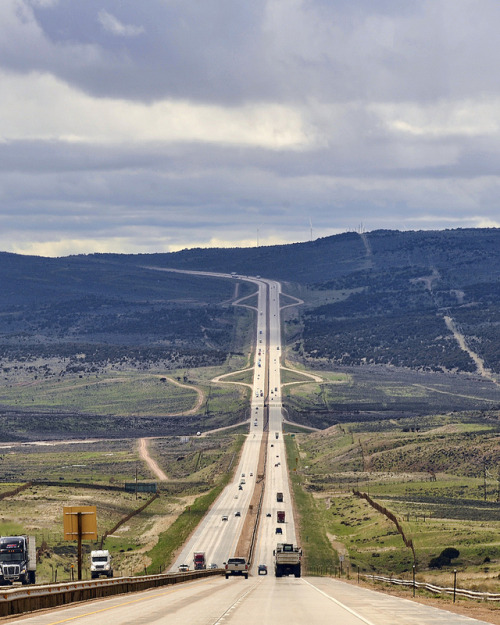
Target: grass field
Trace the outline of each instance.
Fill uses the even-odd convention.
[[[57,482],[56,486],[38,482],[19,493],[1,500],[0,536],[24,533],[35,535],[38,547],[42,547],[42,557],[37,569],[37,581],[66,580],[71,578],[71,566],[76,567],[76,543],[63,541],[63,507],[70,505],[97,505],[98,538],[131,513],[145,504],[152,495],[130,493],[118,489],[126,481],[134,482],[136,469],[139,481],[155,481],[139,457],[135,440],[113,440],[65,444],[4,446],[0,448],[1,494],[31,480]],[[161,484],[160,496],[141,512],[127,520],[116,532],[106,538],[104,547],[112,552],[115,574],[142,574],[146,568],[153,573],[164,569],[175,551],[198,522],[233,472],[244,437],[233,434],[219,434],[212,437],[172,438],[157,439],[150,452],[167,472],[176,466],[177,472],[171,481]],[[99,541],[95,543],[84,542],[84,577],[88,577],[88,553],[99,546]],[[96,484],[100,489],[88,487]]]
[[[224,367],[206,367],[165,371],[152,369],[144,371],[128,367],[118,370],[109,367],[106,373],[95,375],[68,374],[61,378],[22,377],[16,385],[4,379],[0,384],[0,440],[35,440],[39,438],[66,438],[93,435],[103,437],[113,436],[118,437],[145,436],[190,433],[242,422],[247,418],[249,389],[239,385],[212,383],[213,378],[235,365],[248,365],[249,356],[231,355]]]
[[[308,552],[307,567],[316,572],[339,566],[338,554],[344,555],[344,570],[397,575],[410,575],[414,558],[391,520],[352,493],[355,489],[369,494],[372,499],[396,515],[407,537],[413,540],[416,554],[417,578],[450,582],[450,570],[458,569],[462,587],[499,592],[500,560],[500,512],[498,464],[500,451],[498,413],[478,415],[452,414],[419,420],[419,431],[412,431],[412,420],[376,423],[346,423],[322,432],[286,437],[292,477],[295,492],[303,490],[296,498],[300,513],[302,542]],[[430,561],[448,547],[458,548],[460,555],[450,566],[439,569],[429,568]],[[337,555],[330,557],[323,541],[326,536]],[[309,536],[308,544],[303,536]]]
[[[83,413],[119,415],[125,416],[140,415],[178,414],[190,410],[195,404],[198,396],[195,390],[179,386],[165,376],[146,374],[130,371],[84,378],[74,377],[44,380],[44,379],[0,389],[0,403],[5,406],[22,407],[37,410],[48,410],[52,409]]]

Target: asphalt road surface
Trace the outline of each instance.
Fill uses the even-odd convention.
[[[339,581],[326,578],[278,578],[268,576],[237,578],[212,577],[171,587],[115,597],[76,605],[30,616],[20,619],[27,625],[58,625],[64,623],[75,623],[85,625],[155,625],[292,625],[478,625],[480,621],[358,587]]]

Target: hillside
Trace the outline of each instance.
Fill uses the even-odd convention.
[[[51,259],[0,253],[0,356],[3,375],[0,384],[0,420],[5,436],[23,437],[56,413],[65,433],[78,434],[82,428],[78,415],[83,414],[98,428],[124,435],[130,431],[130,424],[115,425],[118,418],[130,419],[130,410],[140,419],[144,433],[156,434],[167,424],[186,423],[191,432],[208,416],[211,423],[233,423],[245,413],[245,393],[226,398],[210,384],[210,376],[247,366],[253,330],[253,314],[249,309],[233,307],[232,302],[253,292],[254,286],[239,280],[209,279],[157,270],[171,268],[220,271],[275,278],[284,282],[284,291],[302,298],[305,303],[284,313],[288,363],[322,371],[345,370],[354,382],[348,395],[339,396],[320,390],[319,400],[308,398],[306,405],[290,393],[287,407],[296,419],[324,427],[358,414],[368,419],[431,413],[437,409],[498,409],[498,375],[500,371],[500,229],[473,229],[447,231],[346,233],[305,243],[253,248],[183,250],[176,253],[140,255],[99,254]],[[140,397],[141,371],[160,377],[168,373],[197,387],[199,396],[207,398],[195,414],[182,417],[192,404],[194,392],[162,402],[157,386],[147,408],[137,401],[125,412],[119,407],[124,398]],[[405,379],[397,390],[375,383],[383,372],[384,378]],[[170,383],[162,387],[167,398],[174,389]],[[426,387],[425,397],[414,389]],[[417,376],[426,374],[425,385]],[[291,301],[283,294],[283,304]]]
[[[336,365],[385,364],[425,370],[475,372],[481,367],[500,374],[500,233],[496,230],[482,231],[459,231],[432,233],[403,233],[377,232],[363,235],[369,267],[331,279],[314,282],[312,289],[333,293],[332,302],[308,308],[303,316],[303,344],[296,344],[296,350],[302,349],[307,359],[325,359]],[[478,358],[463,349],[452,330],[463,336],[465,343]]]

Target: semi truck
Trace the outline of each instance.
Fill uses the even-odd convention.
[[[276,501],[279,502],[283,502],[283,492],[277,492],[276,495]]]
[[[111,556],[108,550],[92,550],[90,556],[90,564],[91,578],[96,579],[103,575],[107,576],[109,578],[113,578],[113,571],[111,561]]]
[[[14,536],[0,537],[0,585],[11,584],[16,581],[20,581],[23,585],[36,583],[36,544],[34,536],[22,535]]]
[[[285,511],[280,510],[282,511],[277,511],[277,522],[280,523],[285,523]]]
[[[194,570],[202,570],[206,569],[206,563],[205,552],[195,552],[193,558],[193,564]]]
[[[291,543],[278,543],[275,550],[273,552],[275,559],[275,576],[278,577],[287,576],[292,574],[297,578],[301,576],[301,563],[302,551],[299,547],[295,546]]]

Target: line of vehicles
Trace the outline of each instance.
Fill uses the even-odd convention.
[[[297,577],[301,577],[301,564],[302,552],[301,548],[291,543],[282,542],[277,544],[273,552],[274,560],[274,572],[276,577],[280,577],[290,575]],[[226,580],[231,576],[242,576],[248,579],[249,571],[249,564],[244,557],[237,556],[229,558],[223,563]],[[193,557],[193,570],[202,570],[207,568],[206,555],[205,552],[194,552]],[[286,514],[284,510],[278,510],[276,519],[278,524],[282,524],[286,522]],[[267,565],[263,564],[259,564],[257,570],[258,575],[267,574],[268,570]],[[284,498],[283,492],[278,491],[276,494],[276,502],[283,502]],[[179,566],[179,571],[189,571],[189,567],[186,563]],[[219,568],[217,564],[213,563],[208,568],[213,569]],[[276,533],[282,534],[282,527],[276,527]],[[228,515],[223,515],[221,520],[228,521]],[[266,516],[271,516],[271,513],[267,513]],[[244,480],[244,473],[242,477]]]
[[[302,552],[301,548],[291,543],[278,543],[273,553],[274,559],[274,569],[275,577],[280,577],[293,575],[298,579],[301,575],[301,564]],[[249,566],[245,558],[241,557],[229,558],[225,565],[225,578],[227,579],[231,576],[243,576],[248,580]],[[258,565],[258,575],[267,574],[268,570],[265,564]]]
[[[36,575],[37,553],[35,536],[26,535],[0,537],[0,585],[10,585],[18,581],[23,585],[36,584]],[[90,554],[90,570],[92,579],[96,579],[103,575],[109,578],[113,577],[113,571],[110,552],[106,550],[93,550]]]
[[[216,563],[212,563],[209,565],[207,565],[206,555],[205,552],[194,552],[193,557],[193,570],[218,569],[219,567]],[[190,570],[189,565],[185,564],[181,564],[178,568],[179,572],[185,572]]]

